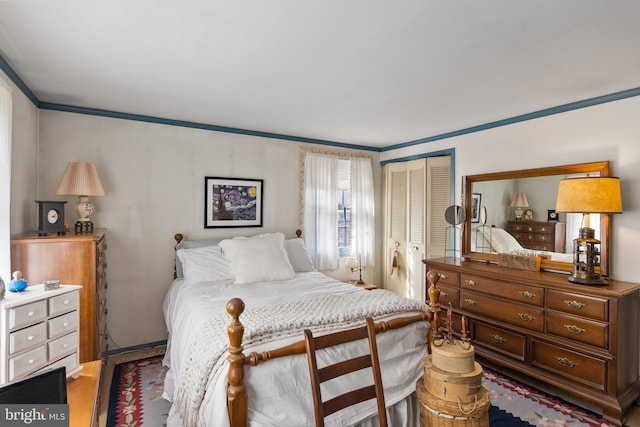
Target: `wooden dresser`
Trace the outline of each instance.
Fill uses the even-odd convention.
[[[522,221],[507,221],[507,231],[516,238],[522,247],[529,249],[556,252],[565,252],[565,246],[566,223],[562,222],[541,222],[521,220]]]
[[[54,235],[39,237],[35,232],[13,237],[11,241],[11,271],[21,270],[25,279],[31,284],[41,283],[45,280],[57,279],[64,283],[81,285],[80,294],[80,363],[101,359],[106,360],[107,352],[106,316],[107,312],[106,299],[107,280],[106,275],[106,253],[107,245],[104,229],[97,229],[91,234],[76,234],[70,232],[63,236]]]
[[[589,286],[569,283],[566,275],[548,272],[534,272],[507,268],[488,263],[447,258],[425,260],[426,270],[440,273],[438,287],[446,295],[440,303],[451,303],[457,320],[462,315],[469,316],[471,338],[477,354],[499,365],[511,368],[548,383],[601,407],[605,418],[619,425],[624,421],[627,409],[640,396],[639,367],[640,284],[610,280],[607,286]]]

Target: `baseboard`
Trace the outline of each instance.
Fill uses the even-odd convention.
[[[158,341],[144,344],[127,347],[115,349],[108,351],[108,356],[112,356],[127,352],[135,351],[153,348],[167,344],[167,340]]]

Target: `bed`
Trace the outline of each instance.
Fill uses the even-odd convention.
[[[318,334],[362,325],[366,316],[376,320],[377,340],[389,419],[393,426],[419,426],[419,407],[415,394],[415,384],[423,371],[422,359],[427,353],[430,322],[437,322],[439,311],[435,272],[430,281],[434,283],[429,292],[432,302],[428,305],[407,299],[385,290],[369,291],[331,278],[314,270],[300,236],[288,239],[281,233],[268,233],[251,237],[204,241],[189,241],[177,234],[175,277],[165,297],[163,310],[168,331],[168,344],[164,359],[167,372],[163,397],[172,403],[168,421],[168,426],[232,426],[248,424],[255,426],[290,426],[313,425],[313,408],[302,331],[307,328]],[[376,401],[368,401],[327,418],[327,425],[377,426]],[[342,346],[341,350],[349,354],[359,353],[366,343],[359,342]],[[340,384],[336,384],[326,391],[330,396]],[[350,380],[357,383],[365,380],[357,375]]]
[[[480,226],[472,230],[471,241],[471,249],[473,252],[496,253],[507,253],[532,254],[539,255],[552,261],[569,262],[573,261],[573,253],[564,253],[533,250],[522,247],[518,241],[512,235],[502,228],[485,226]]]

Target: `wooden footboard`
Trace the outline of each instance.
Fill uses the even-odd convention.
[[[245,307],[244,302],[239,298],[234,298],[228,301],[226,308],[232,319],[227,329],[230,344],[228,360],[229,364],[227,394],[230,425],[234,427],[247,427],[247,397],[245,387],[243,383],[244,375],[244,365],[255,366],[262,362],[280,357],[305,353],[305,345],[304,340],[276,349],[259,353],[254,352],[245,357],[243,352],[242,341],[244,327],[240,321],[240,317]],[[376,333],[382,333],[392,329],[398,329],[419,321],[427,321],[431,323],[427,344],[431,347],[433,331],[438,329],[440,320],[439,291],[436,285],[440,275],[433,270],[427,273],[429,304],[428,309],[420,314],[383,321],[375,323]]]

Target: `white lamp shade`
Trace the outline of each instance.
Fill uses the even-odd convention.
[[[525,194],[525,193],[521,192],[517,192],[514,196],[510,206],[513,207],[529,207],[529,203]]]
[[[66,168],[60,183],[56,192],[57,195],[105,196],[105,191],[94,163],[70,162]]]
[[[350,257],[346,259],[346,267],[351,269],[355,269],[359,267],[359,263],[356,257]]]

